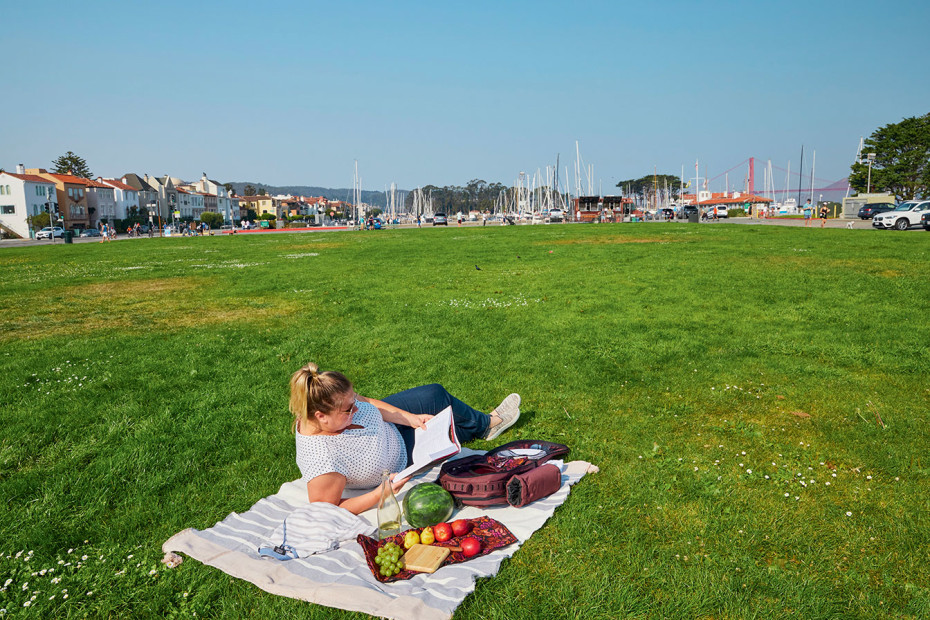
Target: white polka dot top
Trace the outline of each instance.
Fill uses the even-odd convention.
[[[353,415],[352,423],[364,427],[360,429],[348,429],[337,435],[303,435],[296,431],[296,461],[305,482],[323,474],[335,472],[345,475],[349,489],[368,489],[377,487],[381,481],[382,471],[387,470],[393,474],[407,466],[407,456],[403,440],[397,428],[391,423],[384,421],[379,410],[369,403],[356,400],[357,412]]]

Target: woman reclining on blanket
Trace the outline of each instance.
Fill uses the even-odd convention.
[[[520,399],[519,394],[510,394],[490,415],[480,412],[453,397],[439,383],[415,387],[379,400],[361,396],[354,391],[353,384],[341,373],[333,371],[319,372],[317,365],[309,363],[292,375],[289,408],[295,418],[296,460],[307,486],[309,502],[329,502],[358,514],[375,506],[379,497],[378,487],[384,470],[396,473],[407,467],[413,449],[415,428],[424,426],[426,421],[451,404],[456,434],[462,444],[476,438],[494,439],[518,420]],[[343,499],[343,491],[347,489],[373,489],[359,496]],[[396,480],[391,479],[396,492],[408,479]]]

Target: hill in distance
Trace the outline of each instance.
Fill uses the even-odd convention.
[[[276,195],[280,194],[310,196],[321,196],[331,200],[340,200],[350,202],[354,199],[352,190],[347,188],[343,189],[326,188],[313,186],[273,186],[256,182],[230,182],[238,196],[242,196],[246,185],[252,185],[258,191],[262,189],[269,195]],[[384,208],[386,203],[385,193],[380,191],[362,190],[362,202]]]

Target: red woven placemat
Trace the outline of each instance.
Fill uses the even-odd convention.
[[[471,558],[467,558],[462,551],[452,551],[441,566],[463,562],[467,560],[485,555],[496,549],[506,547],[518,540],[501,522],[486,516],[468,519],[472,530],[465,536],[473,536],[481,542],[481,549],[479,553]],[[362,535],[357,536],[357,541],[361,545],[369,568],[377,580],[385,583],[409,578],[419,573],[405,569],[396,575],[389,577],[381,576],[379,567],[374,562],[378,549],[391,540],[403,549],[403,542],[405,531],[393,536],[381,541]],[[453,538],[444,542],[436,542],[432,546],[443,547],[452,547],[459,546],[464,536]]]

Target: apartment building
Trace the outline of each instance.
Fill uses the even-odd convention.
[[[55,183],[41,176],[26,173],[23,165],[18,165],[16,173],[0,172],[0,227],[9,234],[24,238],[33,237],[29,218],[44,212],[47,204],[53,211],[57,204],[57,193]]]
[[[91,222],[87,194],[87,188],[96,185],[95,181],[67,174],[50,173],[41,168],[31,168],[24,170],[26,174],[38,176],[50,181],[55,185],[60,213],[63,219],[63,227],[69,230],[77,230],[91,228]]]
[[[113,188],[115,203],[115,217],[118,219],[125,219],[134,211],[138,213],[144,213],[145,209],[140,209],[140,191],[127,183],[128,179],[124,177],[123,179],[111,179],[99,177],[96,180]]]

